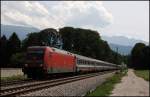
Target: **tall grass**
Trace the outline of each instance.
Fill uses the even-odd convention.
[[[150,71],[148,70],[134,70],[135,74],[140,77],[141,77],[145,80],[150,81],[149,79],[150,73],[149,75]]]
[[[27,77],[23,75],[13,75],[15,76],[7,77],[1,77],[1,82],[11,81],[16,80],[20,80],[27,79]]]

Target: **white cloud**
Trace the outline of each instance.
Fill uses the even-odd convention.
[[[2,23],[4,23],[16,25],[35,26],[33,27],[42,28],[49,27],[49,26],[53,27],[54,26],[50,23],[53,23],[55,26],[55,23],[51,17],[50,19],[49,11],[43,6],[45,5],[43,5],[38,2],[20,1],[13,1],[9,2],[3,1],[2,6]],[[47,21],[51,19],[52,21],[53,22],[49,22]]]
[[[65,1],[60,3],[56,6],[52,7],[52,12],[56,13],[54,14],[59,16],[57,17],[61,19],[60,20],[66,21],[65,22],[66,25],[79,26],[77,27],[84,26],[91,26],[104,27],[111,23],[112,23],[112,17],[111,13],[108,12],[103,6],[102,2],[100,1],[74,1],[76,2],[72,1]]]
[[[112,21],[112,15],[106,10],[101,1],[64,1],[56,2],[56,3],[52,5],[53,1],[43,1],[45,2],[39,1],[2,1],[1,7],[2,11],[1,14],[2,24],[24,25],[33,26],[42,29],[49,27],[58,28],[58,27],[69,26],[75,26],[79,27],[82,26],[82,27],[86,26],[97,27],[99,28],[104,27],[111,23]]]

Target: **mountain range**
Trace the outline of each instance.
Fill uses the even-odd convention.
[[[123,55],[128,55],[132,52],[131,51],[135,44],[141,42],[139,43],[143,43],[147,45],[148,45],[148,42],[146,42],[142,40],[140,40],[128,38],[124,36],[110,36],[112,37],[106,36],[102,36],[102,39],[108,42],[109,45],[112,50],[119,53]]]
[[[41,31],[39,29],[32,27],[16,26],[12,25],[5,25],[1,24],[1,36],[4,35],[8,38],[10,37],[13,32],[17,32],[16,33],[21,40],[25,39],[26,35],[31,32],[36,32]]]
[[[120,53],[122,55],[129,55],[130,54],[133,47],[132,46],[128,46],[120,45],[116,44],[108,43],[111,49],[116,52]]]
[[[140,42],[145,44],[148,45],[148,42],[142,41],[144,40],[139,40],[131,38],[128,38],[124,36],[110,36],[112,37],[108,36],[102,36],[102,39],[108,41],[109,43],[121,45],[128,46],[133,46],[137,43]]]
[[[103,40],[107,41],[109,45],[112,50],[117,51],[117,47],[118,48],[118,52],[121,54],[128,55],[126,54],[130,54],[131,50],[136,43],[141,42],[147,45],[148,45],[148,42],[142,41],[143,40],[130,39],[124,36],[111,36],[113,37],[105,36],[101,36]],[[16,33],[21,40],[25,39],[25,37],[26,37],[28,33],[33,32],[39,32],[40,30],[36,28],[32,27],[17,26],[11,25],[5,25],[1,24],[1,36],[4,35],[8,38],[10,37],[13,32],[17,32]]]

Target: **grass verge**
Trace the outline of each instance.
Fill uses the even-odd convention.
[[[18,80],[22,80],[27,79],[27,77],[23,75],[13,75],[15,76],[7,77],[1,77],[1,82],[11,81]]]
[[[117,83],[121,82],[121,78],[126,75],[127,71],[128,70],[125,70],[121,72],[113,75],[112,77],[106,79],[106,81],[95,89],[94,91],[90,92],[87,93],[86,96],[109,96],[111,93],[116,83]]]
[[[141,77],[145,80],[150,81],[149,78],[150,74],[149,76],[150,71],[148,70],[134,70],[134,71],[137,76]]]

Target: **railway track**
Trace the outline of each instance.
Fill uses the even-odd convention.
[[[55,86],[71,82],[79,80],[88,78],[100,75],[104,75],[102,74],[113,72],[111,71],[104,71],[106,72],[101,72],[89,74],[81,75],[70,77],[57,79],[53,80],[39,81],[38,81],[34,83],[34,82],[23,85],[20,85],[15,87],[5,88],[1,88],[0,95],[1,96],[15,96],[23,94],[34,91],[46,88]]]
[[[1,81],[0,85],[1,87],[13,85],[18,84],[26,83],[27,82],[31,82],[35,80],[29,79],[22,79],[24,80],[19,80],[7,81]]]

